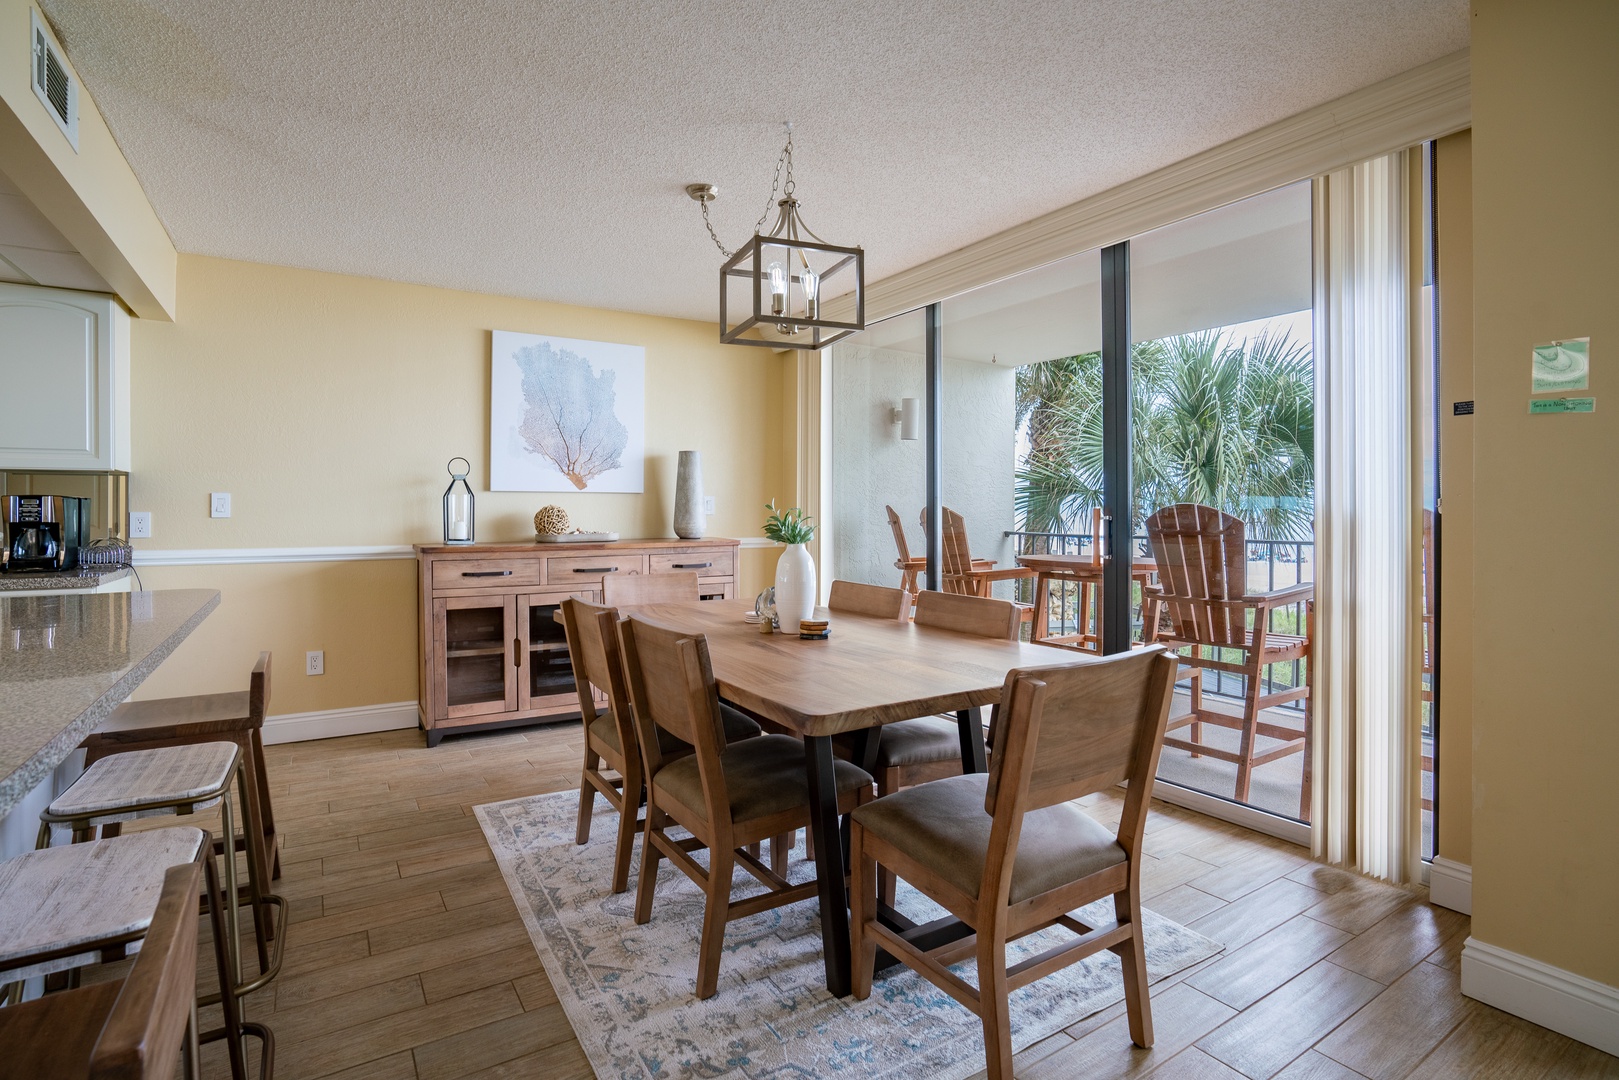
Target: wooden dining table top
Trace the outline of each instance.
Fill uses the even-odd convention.
[[[992,704],[999,700],[1007,672],[1015,668],[1061,666],[1096,662],[1093,657],[1025,642],[989,639],[901,621],[817,608],[817,617],[830,620],[830,636],[823,640],[804,640],[794,633],[761,634],[756,624],[745,621],[751,601],[712,601],[622,608],[620,613],[705,634],[720,696],[805,736],[826,736],[912,718]]]
[[[1101,577],[1105,563],[1094,561],[1089,554],[1029,554],[1016,556],[1019,565],[1042,573],[1069,575],[1079,577]],[[1131,563],[1131,575],[1137,577],[1157,573],[1156,562],[1137,558]]]

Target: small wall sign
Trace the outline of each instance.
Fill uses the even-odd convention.
[[[1583,390],[1589,387],[1589,337],[1549,342],[1533,346],[1532,354],[1532,393],[1537,394]]]
[[[1453,403],[1453,416],[1469,416],[1474,415],[1474,400],[1468,400],[1466,401],[1457,401]]]
[[[1565,397],[1533,400],[1529,401],[1529,411],[1532,415],[1574,413],[1594,413],[1594,397]]]

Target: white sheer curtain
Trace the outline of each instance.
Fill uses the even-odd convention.
[[[1416,403],[1411,342],[1413,299],[1407,151],[1401,151],[1317,178],[1315,188],[1315,338],[1317,354],[1317,602],[1314,653],[1314,853],[1327,861],[1395,882],[1411,881],[1420,871],[1418,642],[1419,504]]]

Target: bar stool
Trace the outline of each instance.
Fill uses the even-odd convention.
[[[205,742],[112,754],[95,762],[41,814],[38,848],[48,849],[53,824],[71,827],[75,844],[92,838],[96,829],[158,814],[189,814],[219,804],[223,837],[217,851],[224,855],[224,880],[228,903],[224,904],[231,978],[222,984],[222,996],[244,997],[268,984],[279,971],[284,950],[284,934],[275,934],[268,908],[275,908],[279,923],[285,924],[285,900],[264,890],[261,876],[262,842],[242,752],[233,742]],[[252,980],[243,982],[238,917],[241,895],[237,880],[234,815],[228,793],[234,778],[242,806],[247,853],[248,895],[254,917],[260,973]],[[276,946],[272,954],[267,946],[273,936]]]
[[[141,950],[127,978],[86,987],[0,1009],[0,1055],[12,1074],[43,1080],[122,1080],[133,1077],[172,1080],[177,1062],[183,1062],[186,1080],[199,1080],[201,1071],[195,998],[198,939],[195,905],[202,872],[199,863],[192,861],[168,868]]]
[[[65,846],[29,851],[0,863],[0,985],[122,959],[127,946],[148,934],[168,870],[176,865],[201,863],[220,986],[231,985],[233,964],[212,838],[206,831],[188,826],[172,826]],[[248,1079],[243,1037],[250,1035],[261,1040],[260,1079],[269,1080],[273,1066],[273,1035],[266,1026],[244,1020],[238,994],[226,993],[196,1000],[197,1005],[221,1004],[223,1027],[200,1034],[200,1042],[227,1041],[234,1080]]]
[[[262,730],[270,694],[271,652],[262,652],[250,675],[248,689],[243,691],[124,703],[81,743],[88,766],[110,754],[132,750],[218,741],[233,741],[241,748],[252,783],[250,794],[263,837],[261,881],[280,878],[280,838],[274,820],[263,749]],[[246,847],[244,835],[237,850]]]

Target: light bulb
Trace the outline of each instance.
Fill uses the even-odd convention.
[[[771,294],[772,314],[778,316],[784,313],[786,305],[787,277],[785,268],[780,261],[769,263],[767,270]]]
[[[810,267],[806,265],[801,272],[800,278],[805,296],[805,305],[806,317],[812,319],[818,318],[818,291],[820,275]]]

